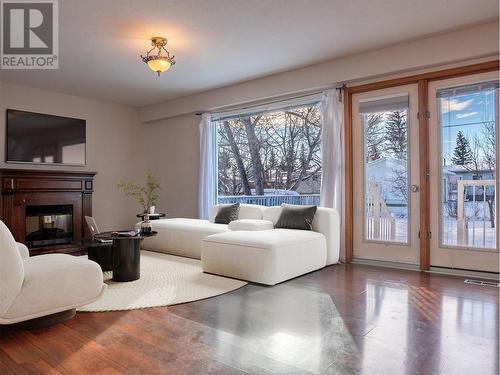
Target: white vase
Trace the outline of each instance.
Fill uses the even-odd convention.
[[[155,212],[155,206],[150,206],[149,209],[149,214],[154,214]]]

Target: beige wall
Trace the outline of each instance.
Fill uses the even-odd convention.
[[[193,115],[185,115],[152,123],[144,126],[149,128],[148,154],[152,156],[149,162],[149,168],[157,177],[163,188],[160,192],[159,209],[170,217],[181,217],[198,218],[198,183],[199,161],[199,135],[198,124],[200,120],[199,116]]]
[[[9,108],[85,119],[87,123],[87,165],[83,167],[53,166],[39,166],[5,163],[3,155],[0,164],[2,168],[53,169],[96,171],[93,203],[94,215],[102,230],[129,228],[136,220],[135,215],[139,209],[138,204],[117,191],[116,185],[119,180],[126,179],[141,180],[147,165],[144,149],[146,138],[147,129],[138,122],[138,112],[136,108],[85,98],[73,96],[15,85],[0,82],[0,156],[5,154],[5,110]]]

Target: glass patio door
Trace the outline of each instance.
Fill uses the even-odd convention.
[[[419,242],[418,238],[419,222],[419,137],[417,113],[418,99],[418,88],[416,84],[356,94],[352,96],[353,151],[354,178],[353,227],[353,258],[358,259],[366,259],[419,265]]]
[[[479,271],[499,272],[498,189],[498,94],[499,90],[498,71],[482,74],[432,82],[429,84],[430,136],[430,160],[431,252],[430,262],[432,266]]]

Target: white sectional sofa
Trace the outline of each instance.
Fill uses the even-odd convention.
[[[218,224],[204,220],[180,218],[173,219],[164,219],[151,221],[153,230],[158,232],[157,236],[146,238],[142,244],[142,248],[148,250],[167,253],[180,256],[201,259],[201,243],[202,239],[210,235],[229,231],[228,225],[222,224]]]
[[[226,232],[230,230],[227,224],[217,224],[213,222],[217,214],[219,206],[214,206],[211,210],[209,220],[178,218],[155,220],[151,221],[153,230],[158,232],[158,235],[144,240],[142,244],[142,248],[148,250],[167,253],[180,256],[201,259],[201,240],[210,235]],[[262,212],[264,207],[255,205],[241,205],[239,212],[239,219],[260,220],[263,214]]]
[[[185,219],[165,219],[152,221],[153,229],[158,232],[157,236],[145,239],[142,245],[144,249],[200,259],[205,272],[271,285],[339,262],[340,228],[339,216],[336,210],[322,207],[318,207],[313,223],[313,231],[286,229],[273,229],[281,213],[281,206],[269,207],[244,204],[240,206],[238,220],[227,225],[213,223],[220,206],[214,206],[211,211],[209,220]]]

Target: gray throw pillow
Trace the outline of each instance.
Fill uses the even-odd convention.
[[[239,203],[235,203],[235,204],[220,207],[216,216],[214,220],[214,223],[223,224],[228,224],[232,221],[234,221],[238,219],[239,212],[239,208],[240,204]]]
[[[312,225],[317,208],[317,206],[306,206],[296,205],[282,204],[282,210],[279,218],[274,228],[298,229],[303,230],[312,230]]]

